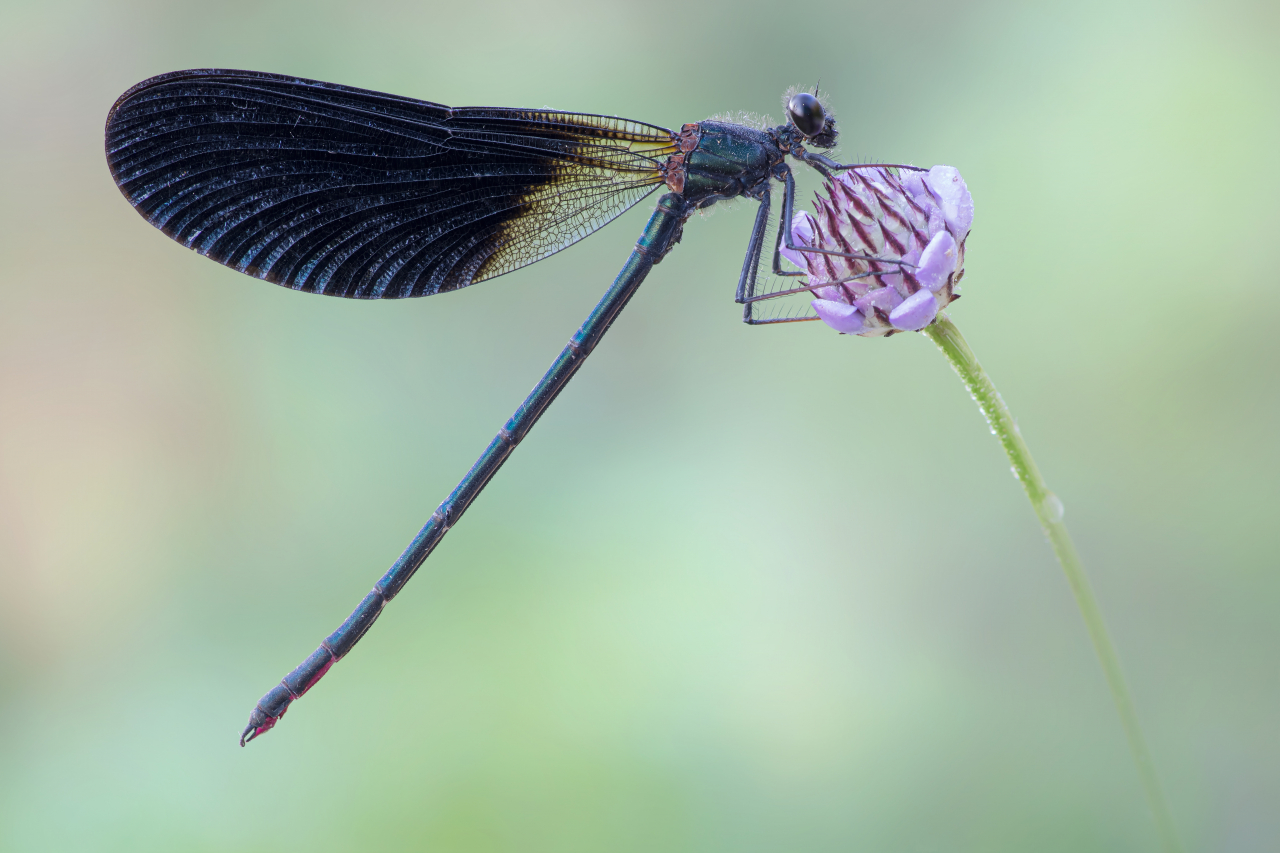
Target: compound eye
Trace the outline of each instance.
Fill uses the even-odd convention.
[[[801,91],[790,98],[787,105],[787,109],[790,120],[799,131],[806,137],[813,137],[822,131],[826,123],[826,117],[822,106],[815,96]]]

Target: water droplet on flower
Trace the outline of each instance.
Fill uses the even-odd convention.
[[[1062,521],[1065,511],[1062,501],[1052,491],[1047,491],[1041,502],[1041,509],[1044,516],[1049,523],[1057,523]]]

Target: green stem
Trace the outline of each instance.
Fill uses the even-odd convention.
[[[1047,487],[1006,405],[955,325],[945,314],[923,331],[944,353],[962,379],[1001,443],[1013,466],[1014,473],[1022,484],[1067,578],[1104,671],[1165,849],[1173,853],[1181,850],[1170,812],[1165,802],[1118,659],[1079,557],[1062,520],[1063,510],[1061,502]]]

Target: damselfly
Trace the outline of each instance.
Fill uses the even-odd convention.
[[[652,268],[681,238],[684,223],[694,211],[740,196],[760,202],[734,297],[751,325],[818,319],[807,308],[760,312],[810,290],[802,272],[782,268],[780,249],[797,250],[790,235],[796,187],[788,156],[825,174],[857,168],[912,169],[888,164],[843,165],[811,150],[835,147],[836,122],[814,94],[799,91],[786,99],[786,124],[760,128],[714,120],[685,124],[678,132],[621,118],[538,109],[447,106],[333,84],[256,72],[193,69],[155,77],[130,89],[113,105],[106,123],[106,156],[121,192],[143,217],[180,243],[238,271],[300,291],[362,299],[417,297],[451,291],[516,270],[574,244],[661,187],[666,188],[622,271],[549,370],[418,534],[344,623],[257,704],[241,737],[241,745],[271,729],[289,707],[353,647],[477,496],[584,361]],[[902,262],[852,252],[804,250],[866,261],[866,275],[901,269]],[[781,213],[767,266],[763,261],[775,183],[782,187]]]

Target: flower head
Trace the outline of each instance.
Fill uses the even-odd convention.
[[[825,323],[841,333],[874,336],[921,329],[933,322],[939,311],[958,296],[954,289],[963,274],[964,244],[973,221],[973,202],[962,178],[954,167],[936,166],[926,172],[877,167],[849,170],[825,183],[826,196],[818,195],[816,213],[798,212],[791,222],[792,242],[797,246],[874,257],[870,260],[782,248],[783,256],[806,271],[814,295],[813,308]]]

